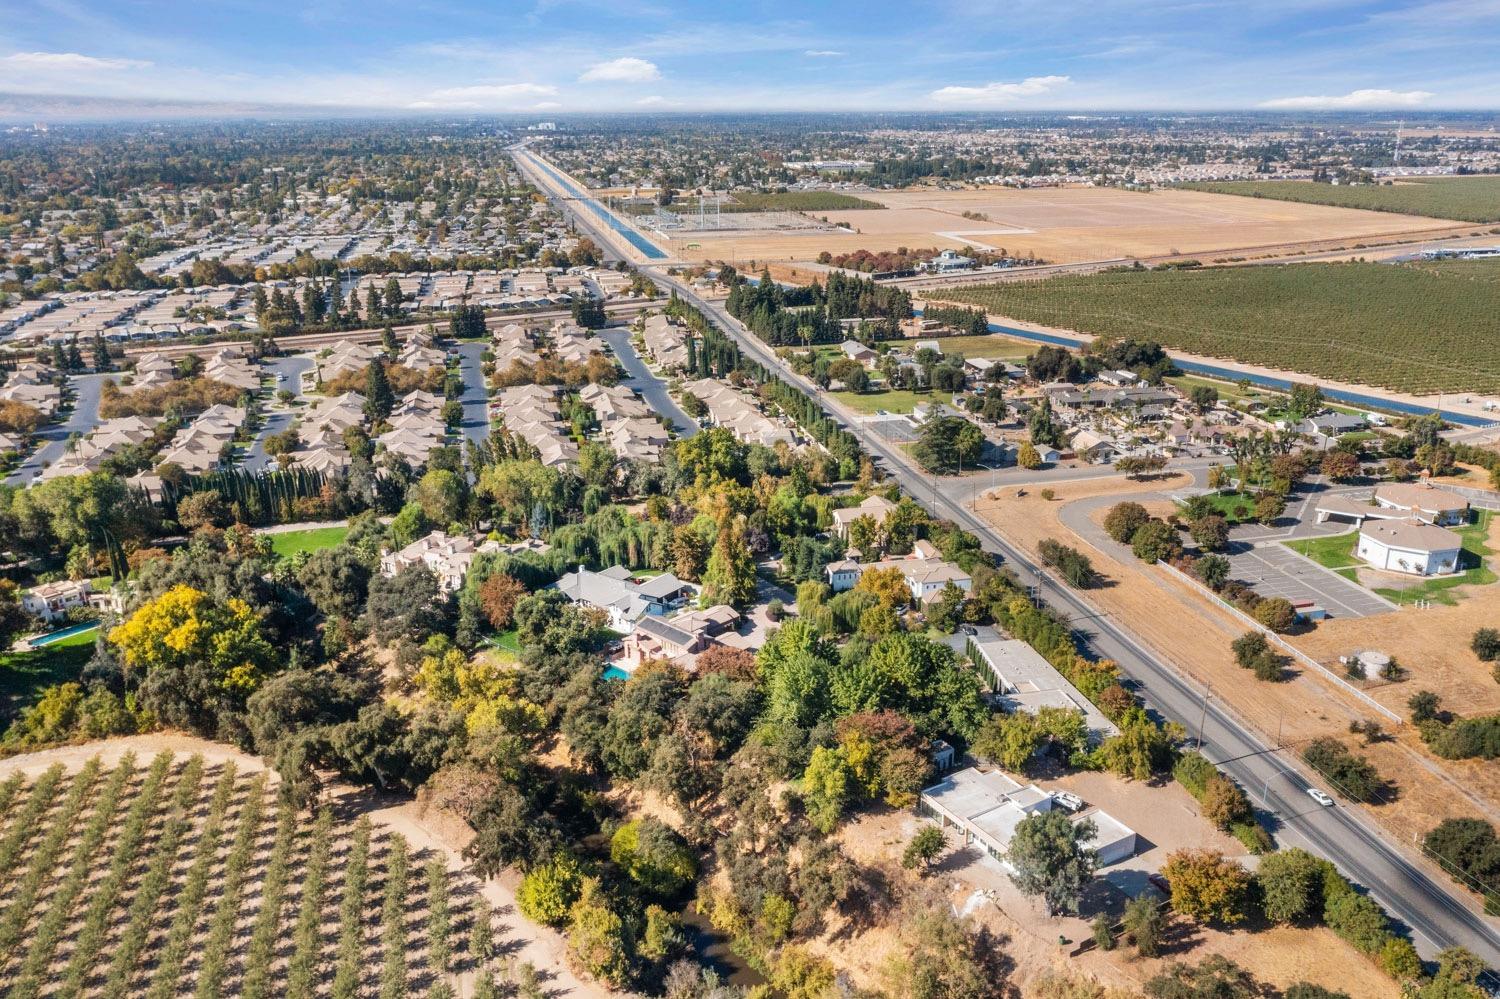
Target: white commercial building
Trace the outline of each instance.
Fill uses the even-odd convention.
[[[941,782],[923,790],[919,798],[918,813],[938,820],[944,829],[952,828],[962,834],[965,845],[980,845],[994,858],[1008,867],[1005,856],[1018,825],[1029,816],[1051,811],[1054,803],[1053,795],[1034,784],[1022,785],[999,771],[982,772],[975,767],[952,773]],[[1096,852],[1101,867],[1127,860],[1136,850],[1136,833],[1106,813],[1096,809],[1070,817],[1073,822],[1092,821],[1096,832],[1084,845]]]
[[[1416,519],[1406,520],[1368,520],[1360,526],[1356,555],[1373,568],[1414,575],[1427,576],[1449,574],[1459,570],[1461,540],[1459,535]]]

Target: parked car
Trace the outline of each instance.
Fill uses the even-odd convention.
[[[1323,791],[1317,788],[1308,788],[1307,795],[1323,807],[1330,807],[1334,805],[1333,798]]]

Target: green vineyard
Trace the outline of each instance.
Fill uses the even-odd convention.
[[[1390,185],[1345,185],[1292,181],[1205,182],[1184,184],[1182,188],[1208,192],[1396,213],[1480,223],[1500,222],[1500,176],[1404,178]]]
[[[365,818],[337,822],[327,810],[314,817],[280,804],[265,772],[242,773],[233,766],[163,753],[145,765],[128,753],[112,770],[94,758],[72,774],[57,764],[29,781],[17,774],[0,783],[0,992],[9,997],[61,999],[148,997],[335,997],[456,995],[461,976],[488,979],[495,973],[489,908],[462,876],[450,873],[442,856],[417,857],[400,835],[381,833]]]
[[[1333,263],[1153,271],[1121,271],[943,290],[942,299],[977,306],[996,316],[1088,333],[1148,339],[1182,351],[1418,394],[1465,392],[1500,393],[1500,261],[1447,261],[1421,264]]]

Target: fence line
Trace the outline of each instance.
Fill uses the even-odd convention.
[[[1253,630],[1261,632],[1272,642],[1303,664],[1317,671],[1334,684],[1355,696],[1371,708],[1398,725],[1404,725],[1404,719],[1397,713],[1386,707],[1289,643],[1241,610],[1226,602],[1210,589],[1191,576],[1164,561],[1155,563],[1186,583],[1203,590],[1223,607]]]

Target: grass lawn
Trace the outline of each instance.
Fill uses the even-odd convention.
[[[1353,555],[1357,535],[1356,531],[1339,535],[1283,542],[1288,548],[1328,568],[1353,581],[1358,581],[1353,568],[1362,564]]]
[[[935,392],[931,390],[883,390],[863,393],[843,392],[830,392],[829,396],[859,413],[872,415],[881,410],[898,414],[910,414],[917,403],[937,400],[952,405],[952,393]]]
[[[97,631],[89,631],[61,639],[42,648],[21,652],[0,653],[0,719],[7,723],[35,701],[44,687],[76,678],[93,652]]]
[[[1255,499],[1245,493],[1208,493],[1203,496],[1218,514],[1231,524],[1245,523],[1254,520]],[[1243,516],[1236,511],[1241,507],[1245,509]]]
[[[342,542],[348,531],[348,526],[339,526],[286,532],[269,535],[274,554],[281,558],[289,558],[300,552],[312,552],[335,546]]]

